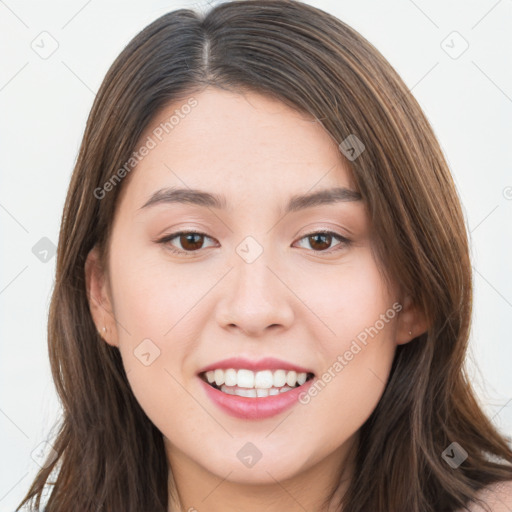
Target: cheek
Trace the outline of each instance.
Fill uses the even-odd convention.
[[[214,276],[205,275],[205,279],[201,279],[191,265],[173,265],[166,260],[163,250],[148,250],[133,251],[124,255],[118,250],[117,254],[112,250],[112,282],[116,284],[113,293],[116,319],[126,326],[126,330],[137,336],[154,337],[159,339],[170,338],[169,334],[180,321],[214,282]],[[122,329],[119,335],[124,335]]]
[[[355,432],[369,416],[376,406],[387,382],[396,348],[395,337],[396,319],[400,306],[394,299],[370,254],[362,252],[344,267],[333,272],[332,278],[323,280],[318,288],[316,307],[322,313],[322,318],[331,330],[324,336],[319,336],[316,342],[317,349],[322,353],[323,368],[315,385],[301,398],[301,402],[310,410],[310,414],[320,418],[330,418],[326,427],[333,441]]]
[[[311,310],[321,317],[330,332],[326,331],[326,335],[318,338],[325,353],[332,354],[333,350],[340,351],[346,343],[372,327],[378,322],[379,332],[384,327],[380,319],[389,311],[386,326],[396,315],[393,309],[394,300],[369,250],[362,249],[353,253],[343,264],[331,267],[314,279],[315,286],[311,286],[311,279],[305,279],[301,280],[301,289],[299,293],[308,298],[307,303]]]
[[[119,250],[112,252],[111,276],[114,313],[117,324],[119,347],[126,373],[135,395],[143,407],[156,403],[168,394],[173,381],[171,375],[175,375],[179,379],[179,366],[182,361],[185,347],[173,341],[177,339],[174,335],[182,325],[178,322],[183,316],[187,301],[179,291],[185,285],[183,277],[169,275],[162,264],[150,260],[143,254],[138,254],[134,251],[129,254],[123,253]],[[173,340],[172,350],[169,344]]]
[[[325,352],[325,365],[316,382],[300,397],[300,401],[305,410],[304,415],[315,419],[320,430],[324,445],[321,450],[334,450],[359,430],[375,409],[384,391],[391,367],[395,351],[394,336],[394,321],[392,320],[380,330],[370,331],[361,331],[366,337],[337,336],[338,341],[331,344]],[[357,332],[358,328],[353,324],[347,331]]]

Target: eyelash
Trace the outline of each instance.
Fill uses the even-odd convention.
[[[187,256],[191,256],[195,253],[199,252],[201,249],[193,251],[180,250],[171,245],[170,246],[170,241],[183,235],[192,234],[210,238],[207,234],[198,231],[194,231],[181,231],[170,234],[156,241],[156,243],[165,244],[171,252]],[[345,237],[335,232],[327,230],[320,230],[305,235],[299,239],[299,241],[316,235],[329,235],[338,240],[340,243],[336,245],[337,249],[330,249],[318,251],[312,250],[316,253],[332,253],[347,247],[351,244],[351,241]]]

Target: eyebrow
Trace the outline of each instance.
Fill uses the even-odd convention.
[[[210,193],[196,189],[186,188],[175,188],[174,187],[161,189],[152,194],[145,203],[139,210],[160,204],[183,203],[188,203],[211,208],[222,209],[226,209],[227,203],[225,196]],[[294,212],[316,206],[331,204],[342,202],[360,201],[362,197],[360,193],[344,187],[336,187],[334,188],[326,189],[311,193],[295,195],[291,197],[285,209],[285,213]]]

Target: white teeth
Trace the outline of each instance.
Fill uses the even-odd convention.
[[[297,384],[301,385],[305,383],[307,379],[307,373],[298,373],[292,370],[288,371],[280,369],[275,371],[265,370],[255,372],[245,369],[229,369],[225,370],[221,369],[217,369],[206,372],[206,380],[211,384],[215,383],[219,387],[221,391],[228,394],[251,398],[273,396],[289,391],[295,388]]]
[[[240,396],[252,398],[256,398],[257,394],[256,395],[256,390],[253,388],[249,389],[241,388],[235,388],[234,390],[234,394]]]
[[[256,388],[267,389],[271,388],[274,385],[272,372],[269,370],[265,370],[263,371],[259,371],[255,374],[255,378],[254,385]]]
[[[221,391],[227,394],[234,395],[251,398],[272,396],[280,394],[293,389],[293,388],[286,386],[278,389],[273,387],[269,389],[252,388],[248,388],[230,387],[223,384],[220,388]]]
[[[223,385],[249,389],[261,389],[282,388],[286,386],[293,388],[306,382],[307,376],[306,372],[300,373],[292,370],[288,371],[280,369],[274,371],[268,370],[264,370],[255,372],[245,369],[226,369],[216,369],[211,371],[206,371],[206,379],[211,385],[214,381],[219,388]]]
[[[296,385],[297,381],[297,373],[293,370],[288,372],[286,378],[286,383],[289,385],[287,386],[293,387]]]
[[[221,386],[225,381],[225,376],[223,371],[219,369],[216,369],[214,373],[215,381],[215,382],[217,386]]]
[[[222,385],[220,389],[225,393],[227,394],[231,394],[232,395],[236,393],[234,393],[234,389],[233,387],[229,387],[225,385]]]
[[[225,384],[228,386],[236,386],[237,384],[237,374],[236,370],[232,369],[229,369],[225,371]]]
[[[255,377],[254,372],[244,369],[240,369],[237,373],[237,386],[244,388],[254,388],[254,383]],[[220,371],[219,369],[215,372]]]
[[[281,387],[285,385],[286,381],[286,371],[284,370],[276,370],[274,373],[274,387]]]

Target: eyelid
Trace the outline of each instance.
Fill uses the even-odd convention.
[[[324,227],[325,228],[320,227],[315,229],[314,228],[309,230],[303,234],[297,237],[298,241],[306,237],[312,236],[318,234],[329,234],[346,242],[352,242],[347,236],[343,235],[337,231],[332,228]]]

